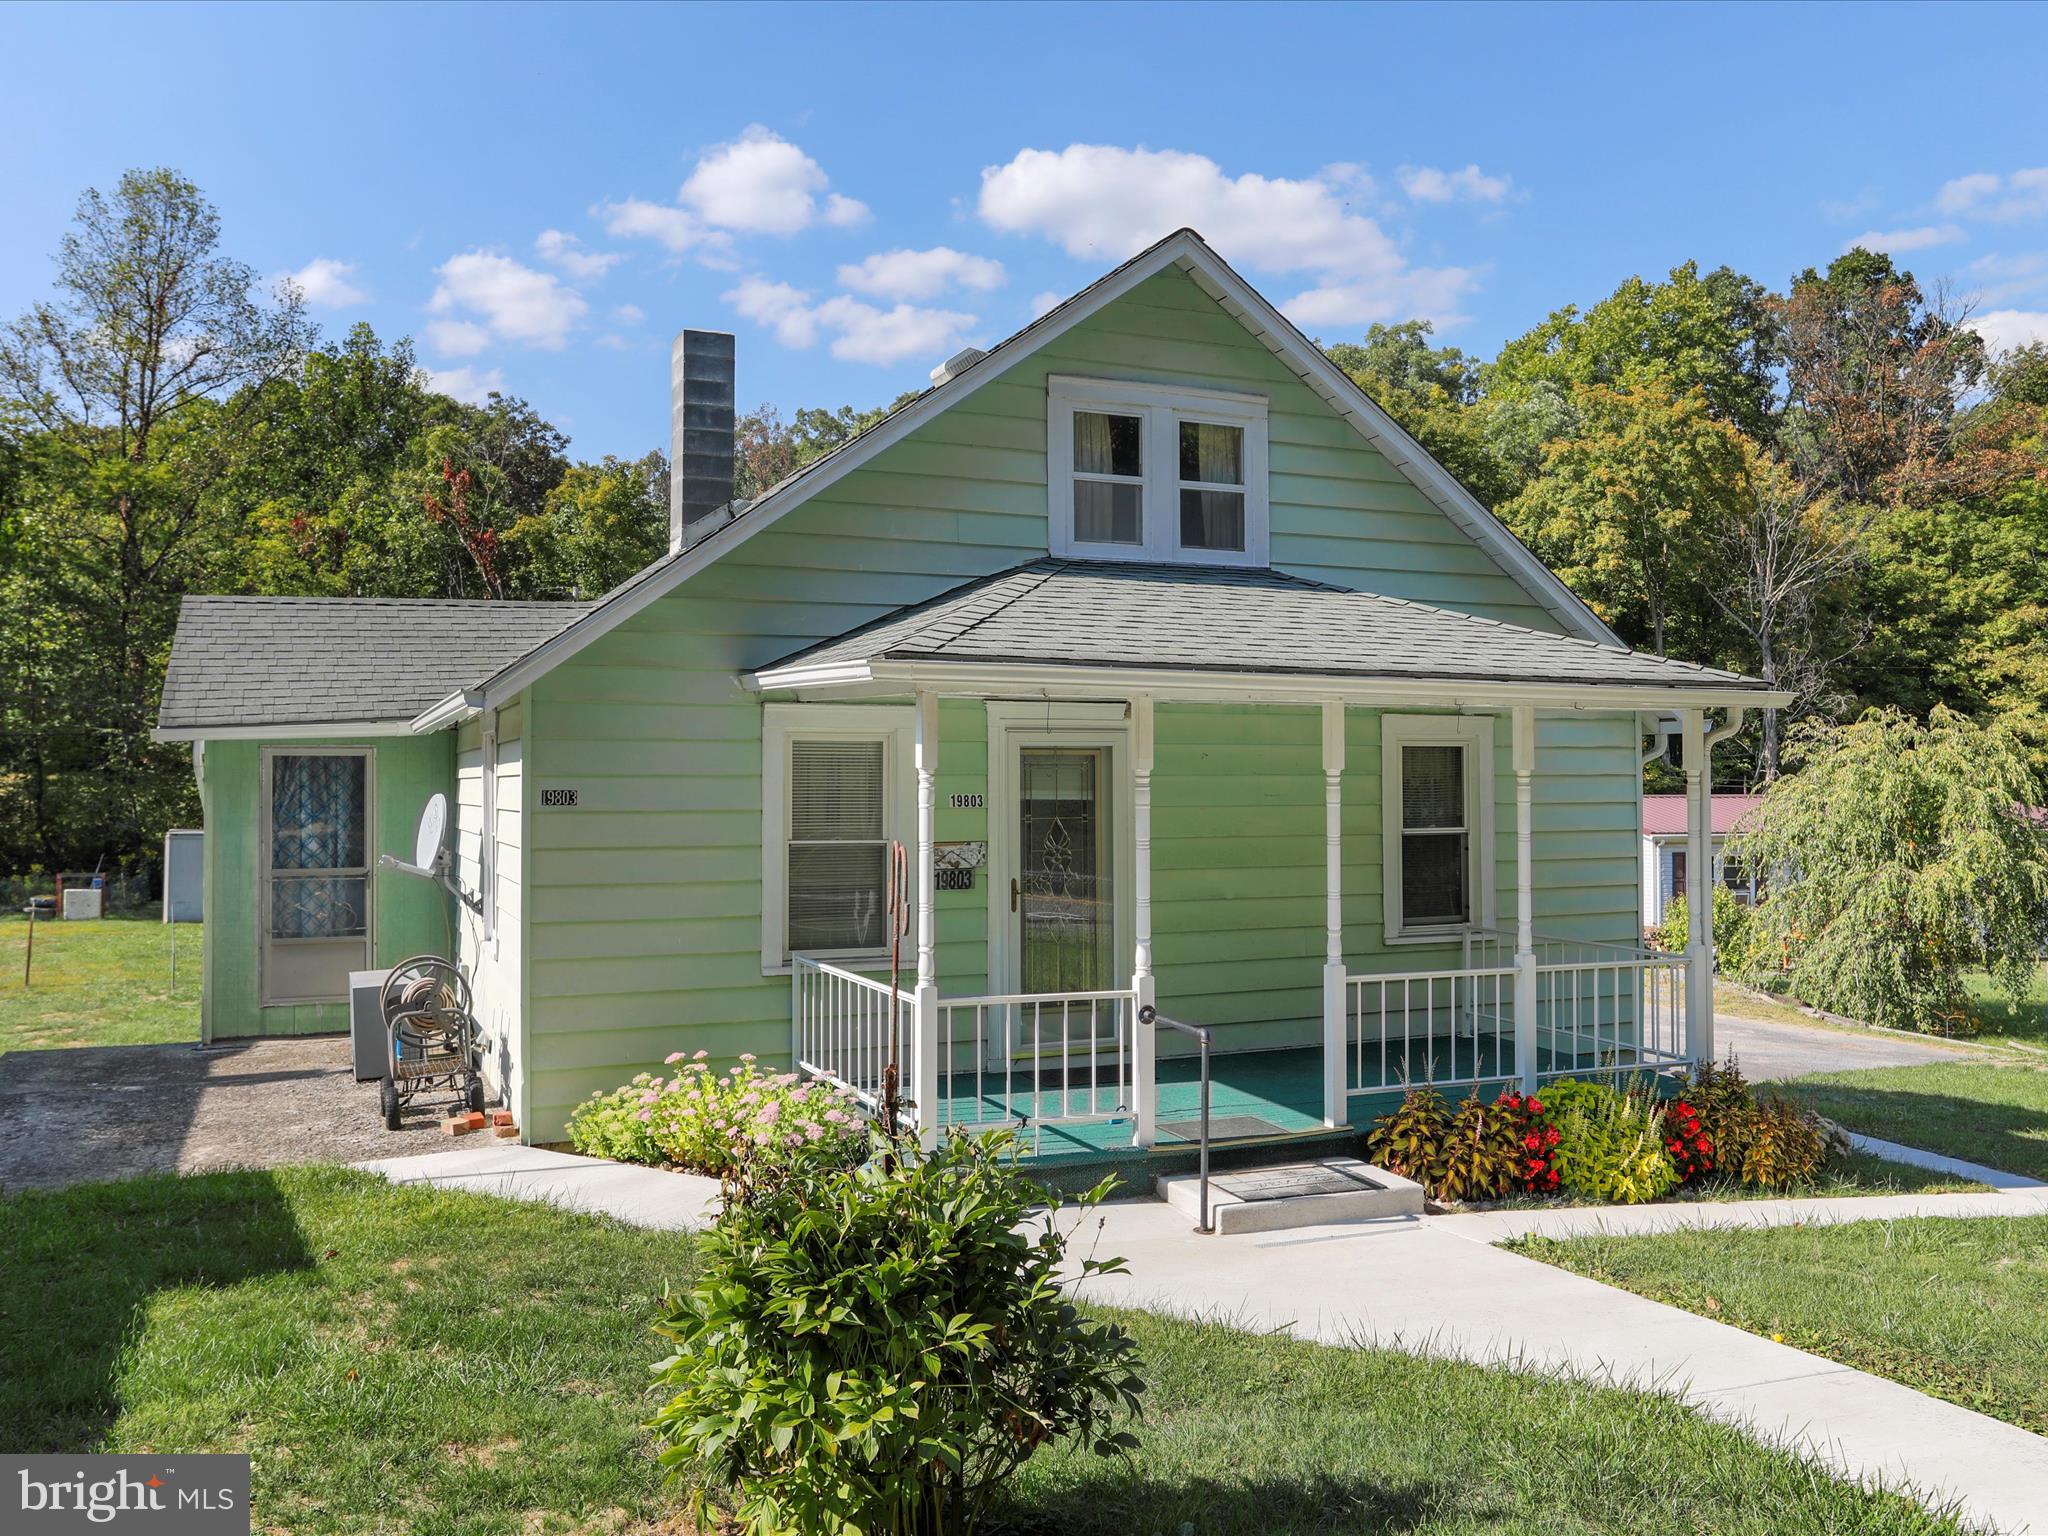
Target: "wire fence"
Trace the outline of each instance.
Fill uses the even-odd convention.
[[[0,914],[20,914],[35,900],[46,916],[54,905],[60,879],[66,889],[86,887],[99,880],[103,894],[103,912],[110,914],[138,914],[160,901],[162,876],[154,865],[99,871],[33,872],[0,876]]]

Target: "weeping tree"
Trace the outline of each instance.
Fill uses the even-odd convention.
[[[1953,1033],[1975,1028],[1962,978],[1983,969],[2012,996],[2031,987],[2048,922],[2048,831],[2038,810],[2044,797],[2023,746],[2006,727],[1980,724],[1937,705],[1924,725],[1897,710],[1872,711],[1846,727],[1809,723],[1794,727],[1786,747],[1795,771],[1775,781],[1747,828],[1730,842],[1730,856],[1764,878],[1767,894],[1755,911],[1744,969],[1774,981],[1812,1004],[1882,1025]]]

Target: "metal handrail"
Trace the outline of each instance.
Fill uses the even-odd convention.
[[[1214,1232],[1210,1216],[1209,1177],[1211,1096],[1210,1057],[1213,1035],[1209,1028],[1192,1025],[1163,1016],[1152,1004],[1140,1007],[1138,1018],[1142,1024],[1163,1026],[1194,1038],[1199,1048],[1199,1081],[1200,1087],[1198,1172],[1199,1176],[1199,1221],[1195,1231],[1205,1235]]]

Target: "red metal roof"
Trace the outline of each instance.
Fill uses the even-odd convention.
[[[1686,798],[1683,794],[1644,794],[1642,798],[1642,831],[1649,836],[1682,835],[1687,831]],[[1744,818],[1762,802],[1762,794],[1714,793],[1711,798],[1712,833],[1723,836],[1735,830]]]

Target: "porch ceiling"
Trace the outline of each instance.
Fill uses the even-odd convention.
[[[995,693],[1016,689],[1077,694],[1139,690],[1165,697],[1427,699],[1485,704],[1592,704],[1623,708],[1758,706],[1790,702],[1758,679],[1269,571],[1047,558],[978,580],[756,670],[744,679],[756,690],[840,693],[926,687],[940,692]]]

